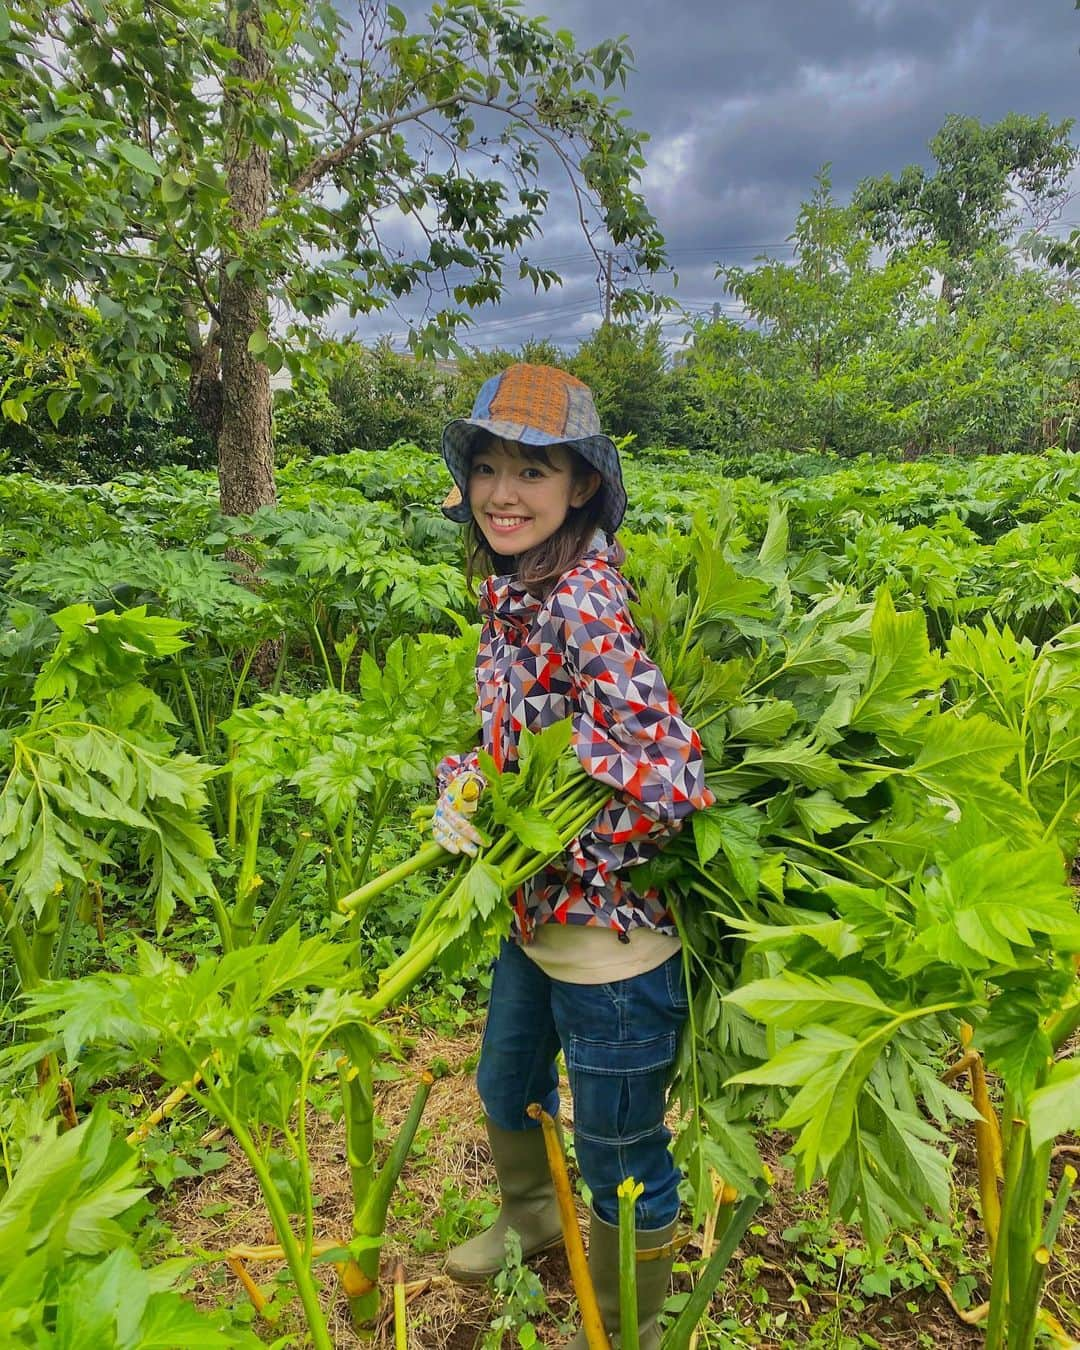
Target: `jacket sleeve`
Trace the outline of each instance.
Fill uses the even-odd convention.
[[[476,748],[463,753],[446,755],[439,763],[435,772],[437,792],[440,796],[449,784],[462,773],[471,771],[479,774],[478,755]]]
[[[590,823],[569,850],[569,869],[587,881],[604,880],[610,872],[654,857],[662,843],[681,828],[681,821],[691,812],[711,805],[714,799],[705,782],[701,744],[697,733],[685,720],[658,667],[649,658],[630,615],[626,582],[611,568],[596,568],[570,574],[551,598],[552,638],[560,642],[575,691],[574,748],[587,773],[614,788],[614,798]]]

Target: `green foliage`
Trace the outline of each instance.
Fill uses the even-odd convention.
[[[31,1347],[46,1344],[73,1350],[93,1344],[103,1350],[148,1350],[154,1346],[189,1345],[220,1347],[260,1344],[251,1334],[225,1327],[222,1317],[200,1313],[173,1289],[187,1263],[177,1261],[145,1270],[132,1248],[130,1214],[146,1191],[139,1183],[138,1163],[130,1149],[112,1139],[108,1114],[101,1106],[78,1127],[61,1134],[54,1119],[24,1151],[20,1165],[0,1201],[0,1332],[6,1345]]]
[[[428,451],[437,450],[443,425],[449,418],[457,374],[447,367],[395,352],[385,340],[368,349],[358,343],[323,343],[318,352],[320,380],[308,380],[277,395],[274,430],[279,447],[295,448],[310,454],[334,454],[358,449],[372,451],[400,441],[417,444]]]
[[[948,262],[944,244],[920,240],[895,250],[882,265],[874,261],[872,237],[856,210],[833,201],[828,170],[823,170],[813,197],[803,206],[791,237],[796,256],[790,264],[761,259],[753,270],[727,266],[718,273],[744,306],[755,327],[728,320],[699,326],[692,348],[673,376],[675,420],[684,422],[687,443],[736,455],[782,448],[790,454],[813,447],[846,456],[867,452],[912,457],[934,450],[962,453],[1032,449],[1057,442],[1072,445],[1077,399],[1078,312],[1071,298],[1043,271],[1019,268],[1000,246],[987,243],[969,259],[963,299],[942,313],[930,280]]]
[[[928,145],[938,168],[931,176],[919,165],[907,165],[896,180],[889,174],[865,180],[857,187],[854,204],[878,241],[892,245],[911,240],[943,245],[950,265],[944,276],[948,295],[962,289],[967,267],[985,245],[1002,243],[1017,220],[1016,195],[1046,212],[1066,194],[1068,177],[1077,160],[1078,150],[1069,142],[1072,118],[1054,126],[1048,117],[1011,113],[997,123],[983,126],[976,118],[951,114]]]
[[[667,354],[659,326],[654,323],[638,327],[622,324],[604,324],[582,343],[567,364],[569,372],[588,385],[593,392],[601,422],[607,432],[614,437],[634,436],[641,444],[678,443],[682,437],[668,423]]]
[[[143,609],[97,615],[90,606],[74,606],[53,616],[60,635],[34,686],[34,711],[24,724],[14,726],[3,744],[5,779],[0,795],[0,874],[16,923],[27,906],[40,923],[69,887],[75,887],[74,906],[89,867],[109,866],[113,858],[100,841],[105,834],[127,831],[137,836],[140,865],[146,869],[159,933],[179,899],[190,905],[215,890],[206,865],[215,852],[210,835],[200,821],[210,768],[187,755],[174,753],[175,739],[165,728],[173,720],[166,706],[141,682],[146,662],[183,649],[176,622],[148,616]],[[25,986],[30,972],[21,970]]]
[[[307,370],[306,345],[335,306],[370,313],[418,290],[440,288],[453,267],[448,300],[414,336],[420,346],[445,352],[472,309],[499,299],[507,266],[539,288],[557,284],[559,276],[527,259],[547,206],[545,143],[552,143],[582,196],[596,205],[614,242],[629,246],[646,274],[662,264],[661,240],[638,190],[642,137],[630,127],[609,89],[625,83],[631,57],[624,41],[603,41],[587,50],[506,0],[452,0],[411,31],[401,12],[357,16],[354,34],[336,12],[294,5],[245,8],[194,0],[152,19],[128,0],[108,0],[87,12],[27,3],[10,11],[0,127],[8,152],[0,169],[0,219],[6,268],[2,299],[8,330],[18,333],[20,363],[77,336],[85,359],[45,382],[15,380],[5,389],[4,414],[20,421],[32,402],[70,393],[84,416],[136,404],[161,417],[176,393],[176,361],[193,364],[193,404],[212,420],[221,351],[232,343],[273,372],[286,365],[298,381]],[[381,231],[388,213],[421,223],[424,242],[414,255],[384,245]],[[631,284],[617,297],[620,313],[651,303]],[[493,123],[507,174],[488,170]],[[427,128],[446,154],[432,161],[424,138]],[[293,316],[270,326],[270,311]]]
[[[521,773],[501,777],[485,762],[484,856],[427,881],[421,871],[450,862],[438,847],[421,848],[407,819],[440,754],[473,741],[472,631],[463,620],[456,542],[436,514],[446,475],[434,455],[400,446],[294,463],[282,474],[283,505],[228,523],[212,509],[210,480],[187,472],[74,491],[20,477],[0,486],[0,742],[16,824],[0,832],[3,926],[27,999],[4,1058],[13,1086],[33,1065],[70,1070],[77,1094],[125,1091],[150,1071],[168,1088],[202,1073],[190,1101],[231,1128],[258,1180],[312,1328],[319,1327],[307,1250],[317,1225],[301,1127],[312,1080],[336,1098],[335,1058],[348,1060],[340,1090],[359,1217],[340,1260],[376,1261],[393,1166],[377,1173],[370,1082],[385,1045],[369,1024],[440,963],[458,991],[507,925],[505,896],[583,827],[604,794],[565,752],[567,727],[522,740]],[[699,1208],[711,1200],[710,1168],[748,1193],[764,1176],[754,1136],[777,1124],[790,1131],[800,1182],[827,1181],[831,1210],[881,1252],[894,1225],[940,1224],[950,1205],[949,1131],[974,1119],[971,1100],[938,1077],[963,1020],[1006,1095],[1017,1202],[1007,1242],[1015,1275],[993,1273],[999,1320],[1019,1347],[1053,1141],[1075,1115],[1078,919],[1066,877],[1080,841],[1080,643],[1074,614],[1079,474],[1074,455],[898,465],[862,460],[831,474],[777,483],[722,479],[672,453],[628,464],[637,527],[626,534],[637,624],[703,741],[715,806],[698,814],[641,877],[675,900],[694,1001],[674,1089],[683,1114],[677,1148]],[[261,635],[289,634],[268,689],[247,677]],[[218,555],[241,542],[261,570],[258,592],[236,586]],[[15,1171],[52,1098],[10,1144],[12,1107],[1,1120]],[[333,904],[353,884],[368,894],[366,918],[342,922]],[[167,918],[166,884],[187,909],[154,946],[134,941]],[[390,862],[409,883],[370,905]],[[100,951],[90,944],[104,905],[115,920]],[[164,1137],[154,1164],[170,1175]]]

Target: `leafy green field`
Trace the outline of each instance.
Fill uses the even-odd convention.
[[[477,629],[462,577],[459,533],[437,513],[446,478],[439,460],[405,445],[292,464],[278,474],[279,504],[250,518],[222,517],[211,476],[173,468],[85,488],[0,478],[0,899],[7,941],[0,1137],[6,1189],[0,1201],[0,1328],[10,1345],[233,1345],[307,1336],[315,1346],[353,1343],[349,1324],[379,1316],[382,1247],[422,1271],[484,1218],[487,1200],[460,1176],[461,1149],[475,1148],[476,1105],[464,1085],[501,909],[500,876],[518,875],[551,846],[545,802],[567,786],[556,735],[538,744],[521,779],[495,786],[489,862],[413,873],[365,907],[339,903],[419,850],[435,761],[475,738],[472,678]],[[676,901],[694,1006],[673,1095],[689,1210],[701,1233],[728,1222],[733,1202],[714,1182],[764,1202],[702,1326],[702,1345],[794,1345],[986,1344],[1016,1349],[1079,1335],[1073,1165],[1080,1111],[1079,921],[1069,879],[1080,841],[1080,470],[1067,452],[897,464],[862,458],[816,476],[786,478],[774,461],[739,479],[674,450],[630,459],[625,539],[646,642],[702,735],[716,803],[652,867]],[[555,1339],[534,1287],[512,1262],[494,1295],[439,1323],[439,1288],[420,1294],[410,1313],[417,1347]],[[250,1232],[281,1247],[267,1315],[257,1317],[235,1282],[248,1236],[209,1237],[220,1203],[252,1216]],[[566,1313],[563,1272],[545,1273],[555,1318]],[[702,1267],[700,1239],[679,1277],[683,1296]],[[177,1089],[172,1117],[150,1125],[151,1107]]]

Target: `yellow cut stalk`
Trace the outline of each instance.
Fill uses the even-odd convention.
[[[974,1125],[980,1200],[984,1227],[991,1259],[995,1254],[1001,1223],[1001,1206],[998,1182],[1004,1180],[1003,1149],[999,1122],[990,1098],[982,1059],[978,1051],[970,1048],[973,1032],[970,1024],[962,1023],[961,1028],[961,1041],[966,1053],[942,1075],[942,1081],[948,1084],[967,1071],[970,1078],[972,1100],[981,1117]]]
[[[233,1257],[227,1258],[227,1263],[234,1274],[242,1284],[258,1314],[269,1321],[266,1311],[267,1300],[253,1280],[240,1259]]]
[[[990,1100],[982,1061],[979,1057],[970,1070],[972,1099],[982,1118],[974,1124],[980,1197],[984,1222],[991,1258],[995,1254],[1001,1223],[1001,1206],[997,1180],[1003,1176],[1001,1134],[996,1114]]]
[[[171,1115],[184,1100],[191,1089],[202,1081],[202,1072],[198,1069],[192,1078],[174,1089],[149,1116],[129,1133],[126,1141],[131,1147],[144,1141],[155,1127]]]
[[[394,1320],[395,1350],[408,1350],[407,1337],[406,1292],[403,1261],[399,1260],[395,1263],[394,1272]]]
[[[570,1271],[581,1314],[588,1350],[612,1350],[602,1320],[577,1221],[569,1179],[558,1133],[553,1117],[536,1102],[528,1107],[529,1117],[540,1121],[558,1205]]]

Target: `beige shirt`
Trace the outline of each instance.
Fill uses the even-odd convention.
[[[522,946],[522,950],[551,978],[574,984],[604,984],[640,975],[656,968],[681,949],[681,939],[643,927],[635,928],[629,935],[629,942],[620,942],[617,930],[604,926],[549,922],[537,925],[531,942]]]

